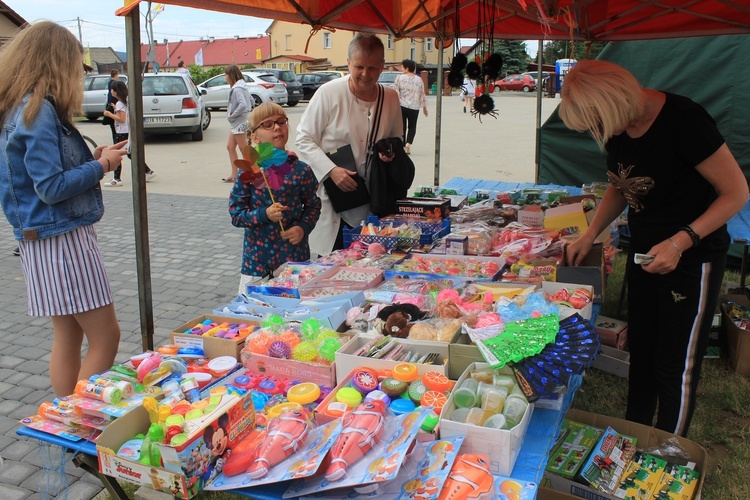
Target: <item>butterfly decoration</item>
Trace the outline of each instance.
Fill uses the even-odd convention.
[[[240,175],[240,181],[244,183],[252,183],[258,189],[263,189],[266,185],[271,189],[280,189],[283,183],[283,177],[291,171],[291,165],[287,162],[288,156],[286,151],[274,148],[270,143],[263,143],[254,148],[248,145],[243,148],[243,158],[235,160],[235,164],[242,172]]]

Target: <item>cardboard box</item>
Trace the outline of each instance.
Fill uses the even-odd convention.
[[[540,205],[530,205],[519,208],[517,215],[518,222],[529,227],[543,228],[544,224],[544,214]]]
[[[602,344],[611,347],[623,350],[627,348],[627,322],[625,321],[599,315],[595,327],[598,335]]]
[[[708,343],[704,359],[715,358],[723,358],[728,359],[728,345],[726,333],[722,327],[722,316],[718,306],[717,306],[713,319],[711,328],[709,332],[709,336]]]
[[[620,350],[609,346],[601,345],[599,353],[596,359],[591,363],[591,367],[625,378],[629,378],[629,360],[630,356],[629,352]]]
[[[449,217],[451,208],[451,201],[447,198],[407,198],[397,201],[397,213],[402,216],[412,217],[416,218],[420,217],[424,217],[431,220]]]
[[[557,281],[559,282],[541,282],[541,290],[546,293],[551,295],[562,289],[566,289],[572,291],[578,288],[582,288],[589,292],[593,298],[595,288],[589,285],[564,282]],[[580,310],[568,307],[558,306],[559,316],[561,320],[573,315],[573,314],[577,313],[587,320],[591,319],[593,311],[593,301],[590,302]]]
[[[468,334],[459,333],[454,340],[449,346],[449,364],[448,375],[449,379],[454,380],[458,379],[467,368],[474,363],[484,363],[485,361],[476,345],[472,344],[471,340]]]
[[[557,281],[567,283],[581,284],[593,286],[594,290],[594,303],[599,304],[603,303],[606,274],[604,266],[603,247],[601,243],[595,243],[592,249],[579,266],[570,267],[565,264],[566,260],[566,256],[564,252],[562,264],[557,270]]]
[[[302,380],[333,388],[336,384],[335,363],[328,365],[308,363],[291,359],[276,358],[254,353],[245,348],[240,352],[240,360],[242,364],[249,372],[266,376],[275,376],[290,380]]]
[[[722,305],[722,327],[726,333],[728,345],[730,366],[737,373],[746,376],[750,376],[750,331],[739,328],[734,323]],[[725,295],[721,297],[721,304],[726,300],[732,301],[745,307],[750,308],[750,301],[743,295]]]
[[[595,414],[579,410],[572,409],[565,415],[568,419],[601,428],[612,427],[620,433],[637,438],[640,449],[646,449],[660,445],[665,440],[671,438],[677,439],[680,445],[688,454],[701,474],[695,489],[696,494],[695,498],[698,498],[704,482],[707,468],[707,453],[703,447],[689,440],[652,427],[647,426],[612,417]],[[537,497],[540,500],[557,500],[581,498],[592,500],[610,500],[614,497],[605,496],[601,492],[557,475],[545,472]]]
[[[335,363],[336,380],[340,381],[353,370],[361,366],[367,366],[376,370],[389,369],[400,362],[394,361],[357,356],[353,354],[374,338],[364,333],[359,333],[336,352]],[[449,344],[442,342],[420,341],[405,339],[395,339],[398,344],[404,345],[404,349],[423,355],[434,352],[439,354],[439,360],[434,364],[422,364],[414,363],[420,376],[429,371],[435,371],[447,375],[449,371]]]
[[[450,235],[445,237],[445,255],[465,255],[469,253],[469,236],[452,236]]]
[[[226,395],[211,416],[194,427],[187,442],[177,448],[170,445],[159,445],[164,467],[155,467],[118,456],[117,452],[122,445],[139,433],[147,433],[150,423],[148,412],[142,405],[111,423],[97,439],[97,453],[99,470],[102,474],[169,493],[177,498],[185,499],[195,496],[206,484],[205,478],[210,475],[209,468],[214,466],[219,458],[228,458],[224,455],[250,433],[255,428],[255,416],[252,399],[249,395],[243,398],[233,395]],[[206,438],[209,426],[213,431],[210,438]],[[206,441],[214,443],[213,449],[206,446]]]
[[[221,356],[233,356],[238,360],[246,338],[238,339],[225,339],[216,337],[188,334],[184,333],[193,327],[200,324],[207,319],[217,324],[228,323],[245,323],[251,326],[255,327],[259,326],[258,322],[248,319],[244,319],[234,316],[227,316],[212,314],[207,314],[194,319],[183,324],[173,330],[170,334],[171,343],[183,346],[187,345],[201,347],[209,358],[213,358]]]
[[[544,215],[544,229],[550,229],[559,230],[566,235],[582,235],[588,228],[588,222],[581,203],[574,203],[571,204],[548,208]]]
[[[490,471],[496,475],[510,476],[523,443],[535,404],[530,403],[527,407],[523,417],[518,425],[509,430],[500,430],[447,420],[455,408],[453,391],[441,413],[439,424],[441,438],[464,436],[464,440],[461,446],[461,453],[483,454],[490,458]],[[457,388],[469,375],[469,370],[476,368],[488,368],[487,363],[474,363],[470,364],[455,384]]]

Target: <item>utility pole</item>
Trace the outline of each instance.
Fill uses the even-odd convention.
[[[80,42],[83,46],[82,35],[81,21],[80,17],[77,17],[78,30],[79,38],[79,44]]]

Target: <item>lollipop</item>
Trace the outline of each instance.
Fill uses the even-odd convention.
[[[317,358],[318,354],[318,350],[315,343],[310,341],[303,341],[298,344],[292,351],[292,358],[298,361],[310,362]]]
[[[287,359],[291,356],[292,352],[292,348],[286,342],[282,341],[275,341],[270,344],[268,350],[268,354],[270,357]]]
[[[315,340],[322,330],[323,326],[319,320],[315,318],[308,318],[302,322],[301,326],[301,330],[302,336],[305,340]]]

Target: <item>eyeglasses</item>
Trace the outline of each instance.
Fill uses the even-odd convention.
[[[252,129],[252,132],[254,132],[261,127],[266,130],[272,130],[276,124],[277,125],[282,128],[288,126],[288,121],[289,121],[287,117],[283,117],[276,120],[267,120],[262,122]]]

